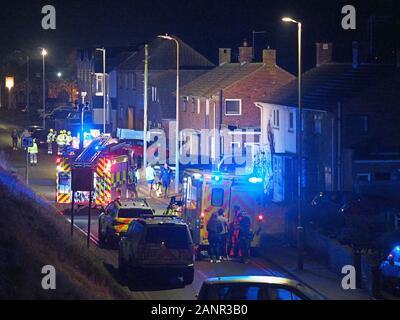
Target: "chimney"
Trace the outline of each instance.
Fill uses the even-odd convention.
[[[275,67],[276,65],[276,50],[268,49],[264,49],[263,52],[263,63],[268,67]]]
[[[219,65],[225,64],[227,63],[231,63],[231,49],[229,48],[219,48]]]
[[[367,49],[368,47],[366,43],[362,42],[354,41],[352,44],[353,65],[353,68],[357,68],[362,64],[366,62],[367,62]]]
[[[324,64],[329,63],[333,61],[333,44],[331,43],[316,43],[316,66],[318,67]]]
[[[249,47],[247,41],[244,41],[242,47],[239,47],[239,62],[242,63],[250,63],[252,60],[252,47]]]

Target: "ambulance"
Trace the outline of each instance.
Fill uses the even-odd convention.
[[[183,192],[182,197],[183,202],[182,217],[189,226],[198,252],[205,250],[208,244],[207,224],[213,212],[217,214],[219,209],[223,209],[229,223],[233,221],[234,217],[234,207],[239,206],[241,211],[245,215],[249,217],[251,221],[251,229],[254,235],[251,245],[251,247],[255,248],[259,247],[261,235],[265,227],[265,219],[262,208],[263,192],[263,179],[250,176],[239,176],[231,173],[206,171],[195,169],[186,169],[183,175]]]
[[[117,140],[107,136],[100,136],[92,141],[82,152],[78,157],[71,156],[57,157],[56,180],[56,202],[60,204],[70,204],[72,201],[72,168],[89,167],[93,169],[93,201],[98,205],[103,206],[118,198],[124,198],[127,193],[127,189],[129,162],[129,157],[125,148],[125,144],[120,144]],[[89,191],[76,191],[74,199],[76,204],[87,204],[89,201]]]

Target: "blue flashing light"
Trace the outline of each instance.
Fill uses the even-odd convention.
[[[262,183],[263,179],[258,177],[251,177],[250,179],[249,177],[249,182],[253,184]]]
[[[216,182],[220,182],[222,178],[220,178],[222,177],[217,175],[213,177],[213,180]]]
[[[393,249],[397,252],[400,252],[400,246],[397,246]]]

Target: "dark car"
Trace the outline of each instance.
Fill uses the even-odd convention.
[[[202,286],[197,300],[211,300],[216,301],[220,300],[235,301],[258,300],[324,300],[324,297],[312,289],[297,281],[288,278],[261,276],[238,276],[234,277],[223,277],[207,279]]]
[[[36,139],[36,142],[39,148],[40,147],[47,146],[47,139],[48,131],[40,128],[40,129],[35,130],[32,134],[32,138]]]

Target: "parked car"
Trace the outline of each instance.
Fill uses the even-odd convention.
[[[137,274],[144,271],[165,276],[175,276],[182,277],[185,285],[191,284],[194,279],[194,247],[192,238],[187,224],[177,217],[171,216],[154,216],[152,217],[140,218],[132,221],[125,236],[121,240],[119,246],[119,271],[122,277],[129,278],[130,275]]]
[[[388,255],[386,260],[381,263],[380,268],[381,275],[382,281],[382,286],[383,290],[396,291],[400,292],[400,245],[396,245],[393,249]]]
[[[133,219],[148,215],[153,215],[154,211],[144,199],[136,199],[132,200],[114,200],[104,209],[100,209],[101,213],[99,217],[98,230],[99,245],[103,247],[107,245],[113,245],[117,244],[123,235],[128,231],[128,227]]]
[[[234,277],[223,277],[207,279],[202,286],[197,300],[227,300],[234,301],[257,300],[323,300],[324,297],[310,288],[299,282],[288,278],[260,276],[238,276]]]
[[[47,140],[48,130],[45,130],[41,128],[40,128],[36,130],[31,134],[32,138],[36,139],[37,145],[38,143],[38,147],[42,147],[47,146]]]

